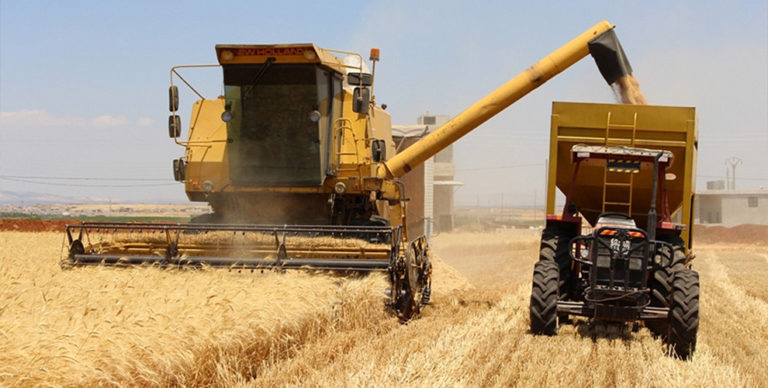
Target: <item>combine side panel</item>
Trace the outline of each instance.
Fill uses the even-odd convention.
[[[207,198],[203,189],[203,183],[207,181],[217,184],[211,189],[217,189],[230,183],[227,144],[227,136],[226,123],[219,118],[224,111],[225,99],[210,99],[195,101],[190,119],[189,134],[189,140],[184,142],[186,149],[185,157],[186,169],[185,190],[189,199],[193,201],[206,202]]]

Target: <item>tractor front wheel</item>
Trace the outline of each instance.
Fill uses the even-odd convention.
[[[699,277],[697,272],[689,269],[685,269],[676,272],[672,285],[672,293],[670,297],[669,328],[669,332],[667,340],[673,347],[675,354],[682,359],[689,359],[692,355],[695,349],[697,338],[697,334],[699,323]]]
[[[675,273],[685,268],[685,254],[681,246],[674,246],[671,250],[669,246],[662,246],[657,252],[655,256],[656,268],[649,280],[648,285],[651,291],[650,295],[651,299],[651,306],[669,308],[669,303],[673,288],[673,281],[675,277]],[[651,320],[646,322],[646,326],[650,329],[654,336],[665,337],[668,331],[668,320]]]
[[[536,263],[534,269],[532,290],[530,302],[530,322],[532,334],[551,335],[556,335],[558,327],[557,305],[559,290],[559,277],[560,271],[557,263],[549,260],[543,260]]]

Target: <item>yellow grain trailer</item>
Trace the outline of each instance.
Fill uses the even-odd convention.
[[[643,320],[652,331],[669,341],[681,357],[688,357],[695,348],[698,319],[698,274],[690,269],[697,139],[697,126],[694,108],[661,106],[554,102],[552,110],[550,152],[547,192],[547,218],[541,241],[540,260],[535,269],[531,302],[531,328],[537,334],[557,334],[558,316],[581,315],[600,320],[621,321]],[[563,207],[556,210],[557,188],[562,195]]]

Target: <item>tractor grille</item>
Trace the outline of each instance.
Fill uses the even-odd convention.
[[[644,232],[638,229],[602,228],[595,232],[596,253],[592,270],[592,287],[594,291],[602,290],[607,292],[614,291],[624,291],[644,289],[646,284],[646,278],[648,251],[648,239]]]

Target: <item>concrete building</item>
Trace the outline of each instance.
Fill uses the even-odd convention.
[[[729,227],[742,224],[755,224],[768,225],[768,189],[748,190],[731,190],[714,189],[697,192],[696,197],[698,221],[702,224],[719,224]],[[707,186],[722,187],[719,183]]]
[[[453,146],[451,145],[409,172],[403,178],[406,189],[406,197],[410,200],[408,204],[408,228],[410,236],[431,235],[441,232],[447,232],[453,229],[455,213],[454,208],[454,190],[462,184],[454,180],[455,168],[453,161]],[[397,152],[402,151],[450,119],[448,115],[432,115],[426,114],[419,117],[416,125],[393,125],[392,130]]]

